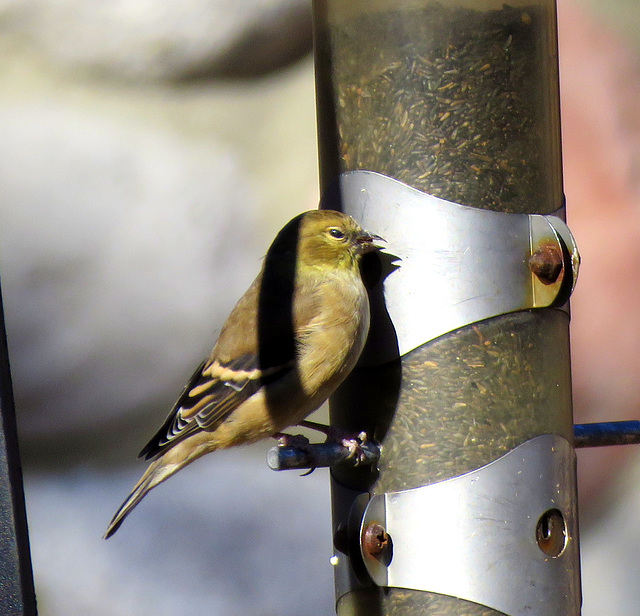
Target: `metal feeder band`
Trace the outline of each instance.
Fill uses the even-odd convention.
[[[321,207],[340,209],[342,204],[348,204],[347,210],[363,227],[385,238],[389,252],[398,258],[400,267],[385,280],[385,302],[396,331],[400,356],[446,333],[481,320],[515,311],[564,305],[576,283],[580,259],[574,239],[563,220],[564,212],[560,210],[554,215],[520,214],[489,211],[453,203],[422,192],[392,178],[371,171],[350,171],[342,174],[334,187],[323,198]],[[379,357],[380,363],[393,358]]]
[[[366,570],[377,585],[433,592],[456,597],[489,607],[510,616],[565,616],[578,613],[581,601],[579,571],[575,564],[579,562],[576,506],[577,496],[573,480],[575,454],[569,442],[556,435],[544,435],[529,440],[498,459],[479,469],[451,479],[417,488],[373,496],[366,507],[360,527],[360,546]]]

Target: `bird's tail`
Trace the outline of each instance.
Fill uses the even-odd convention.
[[[201,431],[175,445],[163,455],[151,463],[145,472],[114,516],[108,526],[104,536],[106,540],[116,532],[126,517],[149,491],[198,458],[216,449],[217,444],[211,437],[211,433]]]
[[[109,524],[103,538],[107,539],[113,535],[118,529],[127,516],[149,491],[167,479],[185,465],[183,464],[168,464],[160,458],[151,463],[145,472],[126,499],[115,514]]]

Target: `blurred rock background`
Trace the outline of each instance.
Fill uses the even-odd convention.
[[[269,443],[203,459],[154,492],[108,543],[100,539],[108,520],[143,469],[134,459],[210,346],[229,309],[255,274],[273,234],[295,213],[318,205],[310,3],[306,0],[84,0],[0,0],[0,263],[21,441],[36,586],[41,616],[202,615],[318,616],[333,613],[329,496],[327,474],[321,470],[306,478],[268,471],[263,457]],[[576,421],[638,418],[640,402],[640,211],[639,207],[640,139],[640,20],[635,1],[559,0],[565,173],[569,220],[583,255],[581,278],[572,304]],[[637,557],[640,451],[629,448],[579,452],[585,616],[632,614],[640,607]]]

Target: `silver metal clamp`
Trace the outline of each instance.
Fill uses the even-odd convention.
[[[563,210],[549,216],[495,212],[453,203],[422,192],[392,178],[374,172],[361,170],[342,173],[336,193],[330,191],[323,198],[322,207],[340,207],[339,199],[349,204],[349,212],[365,227],[386,238],[389,251],[400,259],[400,267],[385,280],[385,298],[388,311],[396,330],[400,355],[457,328],[491,317],[520,310],[561,305],[566,302],[576,282],[580,260],[575,240],[563,220]]]
[[[529,440],[488,465],[455,478],[413,489],[373,496],[366,507],[360,526],[360,547],[366,570],[377,585],[427,591],[453,596],[487,606],[510,616],[561,616],[578,613],[581,600],[579,572],[573,565],[579,561],[575,485],[573,479],[575,456],[572,446],[558,435],[544,435]]]

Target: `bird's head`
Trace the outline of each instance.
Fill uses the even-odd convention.
[[[328,265],[341,268],[352,268],[356,266],[361,255],[377,249],[375,242],[383,239],[378,236],[363,230],[351,217],[339,212],[331,210],[311,210],[301,215],[300,222],[298,244],[298,258],[302,264],[322,267]]]

